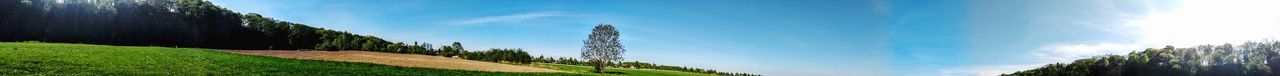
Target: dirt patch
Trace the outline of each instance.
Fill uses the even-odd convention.
[[[566,72],[564,71],[554,70],[550,69],[506,64],[488,62],[459,59],[436,56],[422,55],[373,52],[363,51],[304,51],[282,50],[223,50],[223,51],[232,53],[252,55],[266,56],[301,59],[318,60],[343,61],[350,62],[362,62],[389,65],[395,66],[414,67],[436,68],[464,70],[488,71],[505,72]]]

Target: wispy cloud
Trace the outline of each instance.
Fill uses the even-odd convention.
[[[940,76],[996,76],[1002,74],[1033,68],[1040,65],[1041,64],[1023,64],[1019,65],[1001,65],[979,66],[969,66],[965,67],[953,68],[944,69],[940,70],[941,75],[937,75]]]
[[[1111,27],[1131,30],[1133,31],[1113,31],[1110,33],[1139,35],[1122,41],[1131,40],[1131,42],[1078,43],[1062,44],[1053,44],[1043,47],[1041,52],[1036,53],[1038,57],[1051,58],[1057,61],[1080,59],[1089,56],[1093,56],[1107,54],[1122,54],[1131,51],[1170,45],[1177,47],[1186,47],[1198,45],[1202,45],[1232,43],[1240,43],[1253,40],[1260,40],[1280,37],[1280,14],[1280,10],[1266,10],[1268,7],[1258,7],[1262,6],[1280,7],[1280,5],[1270,5],[1279,2],[1253,1],[1249,0],[1239,1],[1223,1],[1219,0],[1207,1],[1189,0],[1181,3],[1181,8],[1166,12],[1151,12],[1152,14],[1130,21],[1122,27]],[[1235,9],[1222,9],[1224,8],[1237,8]]]
[[[1073,43],[1069,44],[1052,44],[1041,47],[1038,51],[1030,53],[1034,58],[1038,60],[1043,60],[1040,62],[1069,62],[1073,60],[1086,58],[1095,56],[1111,54],[1122,54],[1136,50],[1147,47],[1143,45],[1131,44],[1103,43],[1095,44],[1080,44]]]
[[[984,65],[968,66],[953,68],[943,69],[939,72],[944,76],[993,76],[1001,74],[1005,74],[1040,67],[1047,64],[1056,63],[1068,63],[1074,60],[1109,54],[1122,54],[1147,47],[1148,45],[1135,44],[1131,43],[1097,43],[1093,44],[1079,43],[1057,43],[1046,45],[1024,55],[1025,56],[1030,58],[1032,63],[1013,64],[995,65]]]
[[[493,16],[475,18],[465,19],[450,22],[446,22],[454,25],[462,25],[483,24],[497,22],[511,22],[526,21],[524,20],[543,18],[547,17],[562,16],[564,15],[564,13],[559,11],[538,11],[540,12],[535,12],[523,13],[507,15]]]
[[[1098,29],[1118,29],[1124,31],[1110,31],[1108,33],[1124,35],[1136,35],[1135,37],[1119,38],[1122,40],[1111,40],[1123,42],[1068,43],[1057,43],[1045,45],[1028,54],[1031,58],[1040,60],[1034,65],[1021,65],[977,66],[968,68],[948,70],[943,70],[944,72],[971,73],[979,75],[989,75],[1003,73],[1010,73],[1020,70],[1026,70],[1031,68],[1020,68],[1008,69],[1012,67],[1038,67],[1050,63],[1068,63],[1073,60],[1108,54],[1125,54],[1132,51],[1139,51],[1145,48],[1156,48],[1168,45],[1179,47],[1188,47],[1198,45],[1233,43],[1240,43],[1248,41],[1280,38],[1280,14],[1280,10],[1269,9],[1268,7],[1280,7],[1280,5],[1271,5],[1280,2],[1274,1],[1230,0],[1226,1],[1220,0],[1187,0],[1179,4],[1179,8],[1168,11],[1156,9],[1142,10],[1147,11],[1145,15],[1130,19],[1116,27],[1106,27]]]

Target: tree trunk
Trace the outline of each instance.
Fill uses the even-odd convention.
[[[597,73],[605,73],[604,70],[604,66],[598,62],[594,64],[594,66]]]

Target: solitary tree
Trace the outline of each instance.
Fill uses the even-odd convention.
[[[619,34],[612,25],[604,24],[600,24],[594,28],[592,33],[588,37],[588,39],[584,40],[584,46],[582,54],[583,58],[588,60],[589,64],[595,68],[597,73],[604,73],[604,69],[610,62],[623,60],[619,55],[626,51],[622,48],[624,47],[619,44],[618,38]]]

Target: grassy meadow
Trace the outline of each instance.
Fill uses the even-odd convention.
[[[718,76],[713,74],[697,73],[688,72],[674,71],[664,70],[642,69],[638,69],[616,68],[607,68],[605,71],[611,73],[605,75],[614,75],[637,76]],[[598,73],[592,73],[594,69],[593,67],[587,66],[569,65],[559,64],[537,63],[533,63],[532,66],[548,68],[579,73],[588,73],[598,75],[602,75]]]
[[[481,76],[570,76],[593,75],[582,73],[524,73],[502,72],[491,72],[456,70],[400,67],[363,63],[291,59],[234,54],[207,49],[189,48],[117,46],[78,44],[19,42],[0,42],[0,74],[7,75],[458,75]]]

